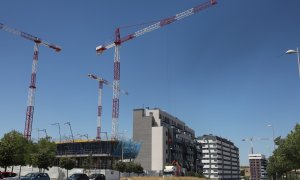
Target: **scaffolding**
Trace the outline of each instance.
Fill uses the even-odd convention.
[[[120,141],[117,146],[113,154],[113,156],[123,159],[132,159],[136,158],[139,152],[141,147],[141,143],[135,142],[131,140],[126,140],[128,141]]]
[[[116,141],[108,140],[110,141],[94,140],[75,140],[74,142],[70,141],[60,142],[62,143],[57,143],[57,152],[56,156],[58,159],[64,157],[70,157],[76,159],[76,167],[83,167],[83,162],[86,157],[92,156],[93,162],[93,168],[102,169],[111,169],[115,161],[118,161],[122,159],[134,159],[139,152],[141,144],[131,140],[125,141]]]

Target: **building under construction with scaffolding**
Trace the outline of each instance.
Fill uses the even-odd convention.
[[[57,154],[56,156],[58,159],[64,157],[68,157],[76,159],[76,167],[80,168],[84,167],[84,162],[88,157],[92,157],[92,164],[91,168],[100,169],[111,169],[115,161],[127,159],[134,159],[137,155],[140,149],[141,144],[130,140],[125,141],[101,140],[73,140],[75,141],[57,142]]]

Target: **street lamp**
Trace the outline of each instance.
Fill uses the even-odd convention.
[[[270,124],[266,126],[273,128],[272,129],[272,133],[273,139],[274,151],[275,149],[275,138],[274,127]]]
[[[38,131],[38,141],[39,139],[39,132],[44,132],[47,139],[47,137],[48,137],[46,129],[37,129]]]
[[[123,137],[118,139],[121,139],[121,144],[122,142],[121,147],[121,158],[123,163],[124,157],[124,141],[126,141],[126,139],[127,135],[126,137],[127,130],[123,130],[125,131],[122,133],[118,133],[120,134],[118,136],[120,137],[121,134],[124,134],[121,136]]]
[[[298,67],[299,79],[300,77],[300,61],[299,52],[298,48],[295,50],[291,49],[286,51],[286,54],[297,54]]]
[[[60,142],[61,144],[61,137],[60,124],[58,123],[54,123],[50,125],[54,125],[57,126],[59,131]]]
[[[89,140],[88,134],[78,134],[80,133],[76,134],[81,138],[82,137],[86,137],[87,140]]]
[[[274,146],[274,152],[275,150],[275,140],[274,142],[275,138],[274,140],[274,133],[275,135],[274,131],[274,127],[270,124],[266,126],[273,128],[272,129],[273,140]],[[299,64],[299,60],[298,47],[297,49],[298,61],[298,66]],[[277,180],[277,171],[275,174],[275,180]],[[295,50],[289,50],[285,53],[290,54],[292,54],[287,52],[293,51]],[[300,77],[300,74],[299,75]]]
[[[70,122],[66,122],[65,125],[68,125],[70,129],[71,134],[73,143],[74,143],[74,138],[71,126],[71,123]]]

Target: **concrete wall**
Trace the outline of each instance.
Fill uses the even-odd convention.
[[[140,163],[142,167],[146,170],[151,170],[151,161],[152,155],[151,151],[152,143],[152,121],[153,117],[149,116],[144,116],[144,109],[138,109],[133,111],[133,140],[137,142],[141,142],[141,148],[139,153],[135,160],[136,162]]]
[[[159,119],[159,115],[160,111],[159,110],[155,110],[147,109],[145,111],[145,116],[152,116],[154,121],[155,121],[158,126],[162,125],[161,124],[161,119]]]
[[[153,127],[152,130],[152,170],[156,171],[158,172],[163,170],[165,168],[163,167],[166,162],[166,133],[167,129],[163,127]]]

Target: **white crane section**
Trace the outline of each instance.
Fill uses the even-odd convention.
[[[104,133],[101,131],[102,125],[101,127],[102,113],[102,98],[103,84],[104,84],[110,87],[113,87],[108,81],[102,78],[92,74],[88,74],[89,77],[94,80],[98,81],[99,85],[98,90],[98,105],[97,122],[97,134],[96,139],[101,140],[101,133]],[[121,92],[126,95],[128,95],[128,92],[123,90],[118,90]]]

